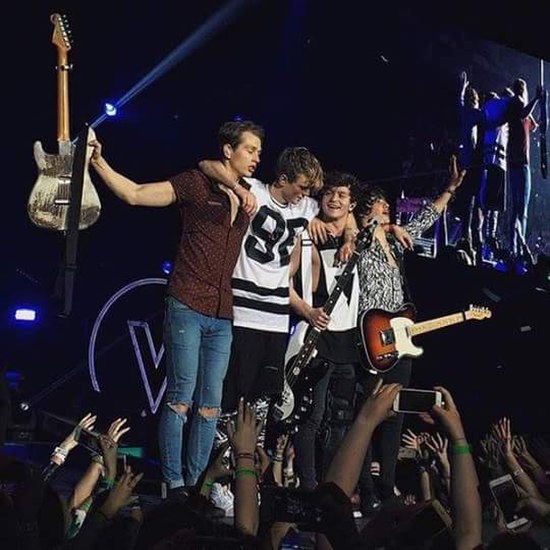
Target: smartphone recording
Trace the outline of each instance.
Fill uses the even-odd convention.
[[[442,406],[443,402],[442,392],[435,390],[427,390],[406,388],[399,391],[395,399],[392,407],[395,412],[410,413],[418,413],[430,411],[434,405]]]
[[[491,493],[504,518],[507,529],[514,529],[528,522],[528,519],[524,517],[518,512],[517,507],[519,499],[519,493],[515,483],[511,475],[509,474],[494,479],[489,482]]]

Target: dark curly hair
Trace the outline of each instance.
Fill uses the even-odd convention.
[[[323,187],[319,195],[320,200],[328,190],[339,187],[347,187],[350,192],[350,198],[352,203],[357,202],[359,197],[360,183],[357,177],[350,173],[337,171],[331,171],[325,174]]]
[[[386,193],[381,187],[370,185],[364,185],[359,194],[359,200],[355,212],[356,216],[361,216],[370,214],[372,208],[377,201],[382,200],[389,201]]]

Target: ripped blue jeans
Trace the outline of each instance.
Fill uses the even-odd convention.
[[[207,465],[213,444],[221,401],[223,382],[228,366],[232,337],[232,325],[230,320],[211,317],[198,313],[169,295],[166,299],[164,334],[167,380],[167,387],[158,427],[159,447],[162,476],[170,488],[194,485]],[[187,413],[176,412],[173,405],[187,405]],[[184,445],[183,430],[189,414],[189,423],[186,440]],[[205,409],[216,409],[214,414],[203,414]]]

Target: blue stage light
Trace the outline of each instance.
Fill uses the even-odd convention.
[[[117,112],[117,108],[114,104],[107,102],[106,102],[104,106],[104,110],[106,115],[110,117],[112,117],[116,116]]]
[[[27,322],[37,322],[37,314],[36,310],[29,308],[17,308],[14,314],[14,318],[16,321]]]
[[[172,262],[168,261],[164,261],[162,265],[162,271],[167,275],[169,275],[171,273],[173,266]]]

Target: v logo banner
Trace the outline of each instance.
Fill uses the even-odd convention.
[[[145,332],[149,356],[152,360],[155,370],[157,370],[163,357],[165,349],[163,343],[157,353],[148,322],[140,321],[127,320],[127,323],[133,346],[135,355],[138,365],[149,404],[151,412],[155,414],[163,397],[167,384],[166,376],[156,397],[154,398],[143,357],[140,343],[136,334],[136,329],[143,329]]]

